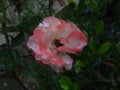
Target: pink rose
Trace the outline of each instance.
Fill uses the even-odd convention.
[[[69,53],[76,54],[77,52],[81,52],[83,49],[87,44],[87,39],[85,35],[81,32],[79,28],[76,27],[76,25],[70,22],[65,22],[64,20],[60,19],[57,18],[52,16],[53,17],[48,17],[43,20],[34,31],[32,36],[29,39],[27,45],[32,51],[34,56],[37,61],[44,64],[49,65],[57,72],[60,72],[64,70],[64,69],[69,70],[71,70],[72,66],[73,60],[68,54]]]

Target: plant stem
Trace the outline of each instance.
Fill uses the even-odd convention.
[[[19,85],[23,87],[24,90],[28,90],[25,85],[24,85],[14,71],[13,73],[12,71],[12,74],[14,78],[19,84]]]

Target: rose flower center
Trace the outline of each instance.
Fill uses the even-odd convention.
[[[63,46],[62,42],[61,44],[60,41],[61,40],[55,39],[54,42],[55,46],[58,47],[59,47]]]

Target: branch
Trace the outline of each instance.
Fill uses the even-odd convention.
[[[12,74],[14,78],[19,84],[19,85],[23,87],[24,90],[29,90],[27,88],[21,81],[14,71],[13,70]]]

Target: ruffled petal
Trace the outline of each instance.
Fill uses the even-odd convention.
[[[76,31],[80,31],[73,23],[69,22],[65,22],[61,20],[61,24],[59,26],[58,24],[57,30],[58,28],[57,33],[58,31],[57,36],[59,38],[66,38],[72,33]]]
[[[73,63],[73,60],[69,55],[65,54],[66,55],[61,55],[61,57],[63,60],[65,64],[69,64]]]
[[[66,38],[62,38],[61,37],[60,42],[64,44],[64,46],[59,47],[58,50],[61,51],[63,50],[64,51],[71,53],[75,53],[79,51],[82,51],[83,47],[86,46],[87,42],[87,39],[83,33],[79,31],[76,31],[72,33]]]
[[[36,53],[39,53],[37,54],[41,53],[40,50],[40,48],[37,42],[34,38],[35,37],[31,36],[28,41],[27,46],[27,47]]]
[[[52,60],[52,64],[57,65],[55,66],[62,67],[64,64],[64,60],[63,62],[62,58],[60,58],[59,56],[57,57],[56,58]]]
[[[60,24],[60,23],[59,19],[58,19],[53,16],[49,17],[48,17],[44,19],[42,23],[44,24],[42,25],[51,26],[56,26]]]

